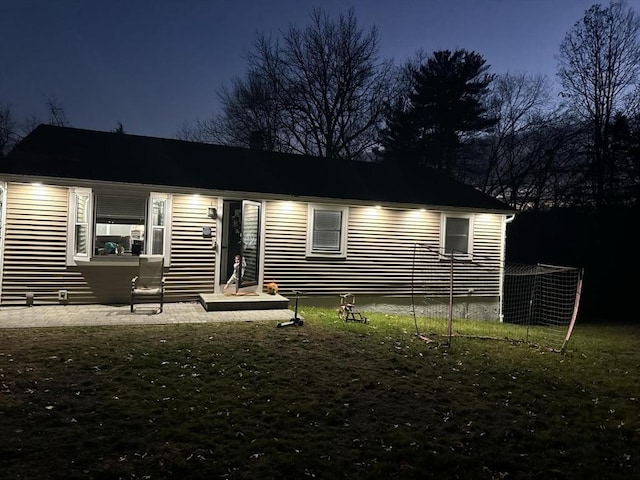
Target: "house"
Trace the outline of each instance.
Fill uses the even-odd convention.
[[[455,285],[455,295],[471,296],[482,306],[486,318],[499,318],[507,223],[515,212],[497,200],[429,169],[403,169],[382,163],[334,160],[167,139],[46,125],[39,125],[0,163],[1,212],[0,305],[24,305],[28,295],[38,304],[58,304],[63,289],[69,303],[128,303],[130,279],[135,274],[140,254],[165,256],[166,301],[196,301],[201,293],[222,293],[237,253],[246,259],[242,290],[262,292],[266,284],[275,280],[283,294],[297,289],[316,299],[329,298],[337,306],[340,293],[350,292],[358,295],[358,303],[373,308],[411,301],[417,244],[442,266],[441,274],[430,279],[432,286],[449,286],[447,253],[455,248],[461,274]]]

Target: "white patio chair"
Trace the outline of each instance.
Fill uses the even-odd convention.
[[[139,258],[139,274],[131,279],[131,300],[130,304],[131,312],[134,313],[134,305],[137,303],[150,303],[150,301],[157,300],[161,304],[158,313],[163,312],[163,305],[165,284],[164,269],[164,258],[159,256],[147,256],[141,255]]]

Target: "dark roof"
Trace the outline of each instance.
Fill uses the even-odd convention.
[[[496,211],[513,211],[503,203],[473,188],[447,177],[436,171],[420,168],[404,169],[392,164],[338,160],[168,139],[45,125],[40,125],[16,146],[0,164],[0,172],[9,174],[121,182],[245,192],[379,202],[458,207]]]

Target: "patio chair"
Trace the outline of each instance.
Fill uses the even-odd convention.
[[[149,303],[154,300],[159,301],[160,305],[158,313],[163,312],[163,305],[165,284],[164,269],[164,258],[157,256],[145,256],[141,255],[139,258],[139,274],[131,279],[131,300],[130,304],[131,312],[134,313],[134,305],[137,303]]]

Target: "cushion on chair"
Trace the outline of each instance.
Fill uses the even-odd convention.
[[[136,295],[157,295],[161,294],[162,290],[162,288],[134,288],[132,292]]]

